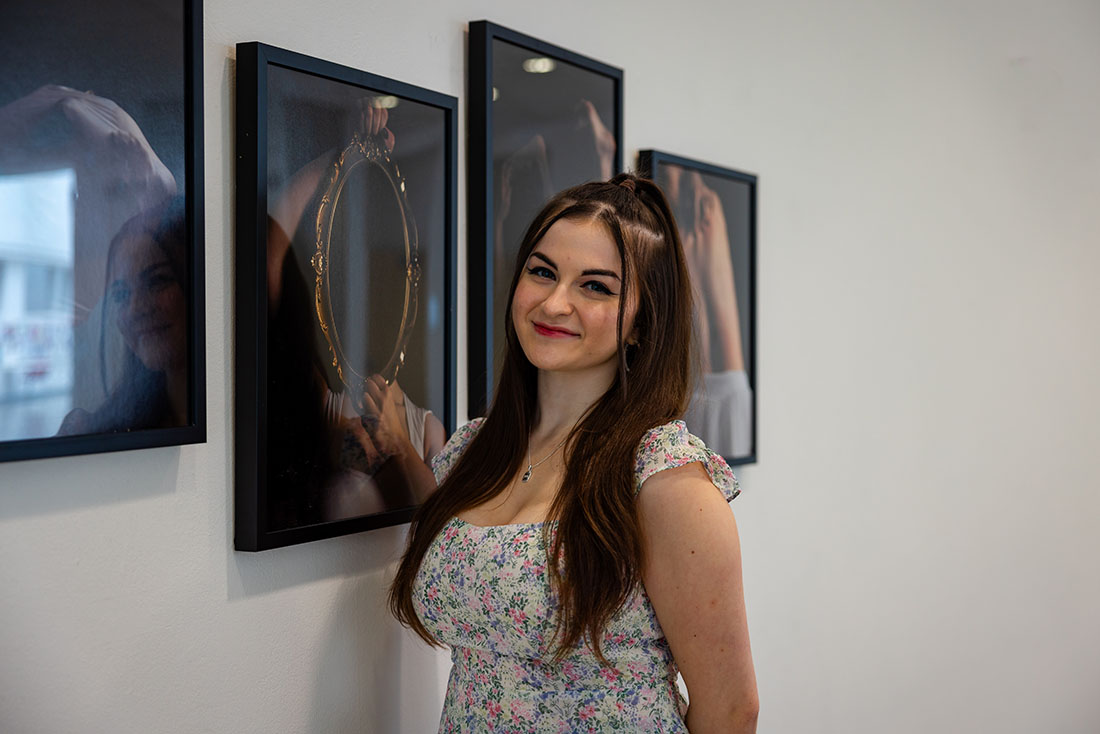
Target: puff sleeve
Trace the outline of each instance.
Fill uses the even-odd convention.
[[[701,462],[711,480],[729,503],[740,493],[739,484],[731,469],[722,457],[707,448],[703,441],[688,431],[685,423],[680,419],[652,429],[645,434],[638,448],[635,471],[636,484],[635,495],[639,492],[646,479],[662,470],[683,466],[695,462]]]
[[[480,417],[472,420],[460,427],[454,432],[440,451],[431,459],[431,468],[438,484],[442,482],[450,472],[455,463],[464,451],[469,443],[477,433],[484,419]]]

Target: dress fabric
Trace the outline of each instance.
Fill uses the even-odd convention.
[[[428,549],[413,586],[413,604],[426,629],[452,649],[452,665],[439,732],[519,734],[562,734],[570,732],[687,732],[683,719],[687,706],[676,685],[678,671],[651,604],[641,584],[609,622],[600,646],[611,667],[601,666],[588,644],[580,644],[562,661],[554,663],[550,654],[556,603],[546,566],[546,541],[542,523],[522,523],[482,527],[452,517]],[[728,502],[740,493],[737,481],[726,462],[689,433],[681,420],[649,430],[638,448],[636,471],[636,493],[647,478],[658,471],[700,461]],[[458,429],[431,464],[441,482],[481,425],[480,418]],[[552,538],[557,526],[551,521],[548,531]]]
[[[692,432],[703,440],[709,448],[725,457],[740,458],[753,454],[753,391],[744,369],[721,372],[704,374],[701,384],[697,385],[684,417],[686,424]]]
[[[416,450],[418,456],[423,460],[424,454],[425,424],[427,416],[431,414],[430,410],[421,407],[412,402],[406,393],[404,400],[406,418],[410,442]]]

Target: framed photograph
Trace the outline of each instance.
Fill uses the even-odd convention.
[[[623,70],[483,20],[469,24],[468,286],[469,414],[482,414],[493,391],[493,380],[503,359],[505,309],[508,290],[521,240],[529,223],[552,195],[570,186],[593,180],[606,180],[622,169],[622,128]]]
[[[237,356],[235,548],[256,551],[406,522],[435,486],[428,463],[455,427],[456,99],[362,71],[258,43],[237,45]]]
[[[702,374],[685,417],[688,429],[733,465],[756,462],[756,401],[757,381],[755,340],[756,324],[756,249],[757,176],[653,150],[640,152],[639,171],[657,181],[672,205],[683,242],[694,289]]]
[[[196,0],[78,3],[71,0],[5,0],[0,36],[5,60],[0,78],[0,462],[201,442],[205,440],[202,67],[202,4]]]

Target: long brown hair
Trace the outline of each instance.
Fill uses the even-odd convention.
[[[565,445],[563,480],[547,516],[557,520],[557,535],[550,541],[550,522],[544,525],[551,583],[559,599],[554,657],[559,660],[584,639],[604,664],[600,643],[604,627],[640,583],[644,545],[635,500],[636,449],[648,430],[679,417],[686,406],[694,367],[691,285],[677,228],[667,200],[653,181],[622,173],[607,182],[585,184],[565,190],[550,200],[530,225],[519,249],[505,313],[510,314],[516,286],[532,249],[559,219],[599,221],[607,225],[622,260],[623,275],[617,327],[618,370],[613,382],[572,431]],[[389,604],[395,617],[431,644],[439,644],[417,616],[412,599],[413,582],[431,542],[454,515],[489,500],[505,489],[521,466],[530,435],[538,420],[537,371],[523,352],[510,317],[506,319],[507,350],[496,394],[481,427],[437,490],[417,511],[410,529],[408,545],[390,591]],[[637,288],[634,332],[639,345],[625,345],[622,332],[624,308],[631,288]]]

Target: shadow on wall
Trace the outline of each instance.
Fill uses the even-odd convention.
[[[438,726],[449,666],[449,654],[427,645],[402,627],[388,612],[386,596],[406,539],[408,525],[403,525],[256,553],[237,552],[229,545],[227,596],[230,601],[269,594],[331,578],[339,584],[327,613],[329,619],[316,625],[321,632],[317,659],[309,730],[337,734],[367,731],[390,732],[434,731]]]
[[[231,601],[261,595],[326,579],[343,578],[356,581],[368,575],[379,574],[378,583],[382,585],[381,572],[396,563],[404,549],[408,525],[392,526],[371,531],[252,553],[235,551],[232,542],[232,509],[230,509],[229,527],[227,589],[227,599]]]
[[[180,447],[166,447],[154,449],[41,459],[3,464],[0,485],[0,519],[4,519],[61,513],[79,509],[126,503],[176,492],[180,474]],[[50,476],[50,487],[41,487],[44,472]],[[35,491],[26,491],[26,487],[35,487]]]
[[[358,734],[363,731],[404,732],[434,731],[438,726],[446,679],[431,673],[449,665],[449,656],[425,644],[398,624],[386,610],[386,591],[395,568],[380,569],[344,586],[335,604],[318,665],[309,730],[339,734]]]

